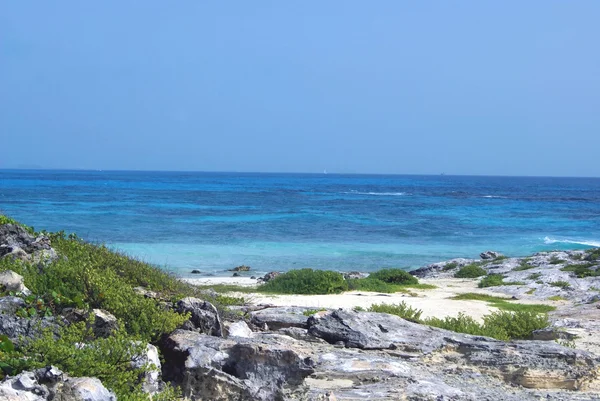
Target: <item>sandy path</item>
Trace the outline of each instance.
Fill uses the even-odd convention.
[[[421,309],[423,317],[434,317],[443,318],[447,316],[455,317],[460,313],[464,313],[478,320],[497,309],[482,301],[462,300],[453,300],[449,298],[462,293],[473,292],[508,297],[504,294],[477,288],[477,280],[451,279],[422,279],[420,283],[436,285],[438,288],[427,290],[408,289],[418,296],[414,296],[405,293],[385,294],[360,291],[355,291],[332,295],[267,295],[258,293],[240,294],[254,304],[272,304],[278,306],[301,306],[319,308],[351,308],[359,306],[366,309],[373,304],[395,304],[403,301],[414,308]],[[256,281],[248,278],[218,277],[203,279],[191,279],[185,280],[194,284],[208,285],[213,284],[234,284],[247,286],[256,285]],[[519,303],[536,303],[522,299]]]

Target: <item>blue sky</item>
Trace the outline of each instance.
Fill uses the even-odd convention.
[[[395,1],[302,2],[274,1],[201,2],[197,1],[4,2],[0,16],[0,135],[3,149],[0,168],[35,166],[51,168],[315,172],[384,173],[600,176],[600,54],[598,50],[600,1],[409,2]]]

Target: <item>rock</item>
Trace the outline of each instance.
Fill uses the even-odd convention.
[[[96,378],[82,377],[77,378],[67,378],[64,382],[57,385],[55,390],[55,400],[82,401],[116,401],[117,399],[115,395],[103,386],[100,380]]]
[[[107,390],[97,378],[82,377],[78,378],[71,378],[64,374],[59,370],[53,367],[47,367],[34,372],[26,371],[15,376],[6,379],[0,383],[0,400],[7,401],[116,401],[115,395],[111,392]]]
[[[24,340],[37,337],[41,334],[43,330],[48,328],[57,333],[59,327],[54,317],[30,318],[23,318],[13,315],[0,315],[0,335],[6,335],[14,344],[18,345]]]
[[[16,273],[11,270],[7,270],[0,273],[0,290],[11,292],[19,293],[27,296],[32,293],[26,288],[24,284],[24,280],[22,276]]]
[[[161,365],[158,350],[154,345],[148,344],[143,354],[135,357],[132,361],[132,367],[138,369],[148,364],[151,368],[147,371],[143,380],[142,389],[145,392],[149,394],[155,394],[160,391],[162,383],[160,379]]]
[[[95,317],[93,330],[96,337],[100,337],[105,338],[110,337],[111,333],[118,329],[118,322],[117,318],[108,312],[104,310],[100,309],[93,309],[93,313]]]
[[[451,357],[460,366],[471,366],[489,375],[500,377],[509,384],[532,388],[577,390],[583,388],[589,382],[597,378],[597,372],[600,367],[600,357],[584,351],[564,347],[553,342],[531,341],[518,341],[504,342],[484,337],[467,335],[425,326],[407,321],[392,315],[363,312],[359,313],[339,310],[319,317],[311,316],[308,322],[310,335],[322,338],[331,344],[342,341],[346,347],[365,349],[389,349],[407,358],[422,358],[428,355],[443,355],[447,358]]]
[[[255,278],[256,280],[256,276],[251,276],[250,278],[254,280]]]
[[[475,262],[475,260],[469,259],[458,258],[447,261],[435,263],[408,272],[415,277],[424,278],[437,277],[446,274],[449,278],[455,273],[456,269],[471,263]],[[453,268],[448,270],[447,266],[447,265],[452,264]]]
[[[30,261],[39,265],[43,265],[57,259],[57,255],[54,249],[50,245],[50,239],[44,235],[35,237],[19,225],[10,224],[0,225],[0,257],[13,257],[25,261]]]
[[[239,337],[248,338],[253,336],[253,332],[244,321],[238,321],[227,326],[228,337]]]
[[[220,338],[183,330],[177,330],[163,343],[162,350],[166,361],[164,369],[165,379],[181,386],[184,396],[196,400],[224,401],[229,400],[246,400],[271,401],[289,399],[297,399],[293,395],[303,394],[307,389],[303,386],[304,378],[313,373],[313,362],[294,348],[297,344],[294,340],[284,336],[271,335],[258,335],[251,338],[243,338],[237,337],[233,340]]]
[[[251,269],[251,267],[246,265],[241,265],[229,270],[232,271],[239,272],[244,271],[244,272],[252,270]]]
[[[556,328],[548,327],[548,328],[537,330],[532,331],[532,340],[543,341],[552,341],[560,339],[569,340],[573,340],[576,336],[564,330],[561,330]]]
[[[275,272],[270,272],[266,274],[265,274],[262,278],[258,279],[264,282],[267,282],[280,275],[282,273],[278,272],[277,272],[273,271]]]
[[[143,287],[134,287],[133,289],[135,293],[142,296],[146,298],[156,299],[158,300],[165,299],[158,294],[158,293],[147,289]]]
[[[21,298],[13,296],[9,296],[5,297],[0,297],[0,315],[13,315],[21,308],[26,307],[25,301]]]
[[[195,269],[191,271],[191,274],[199,274],[203,273],[199,270]]]
[[[497,258],[503,256],[501,253],[494,251],[485,251],[480,254],[480,258],[484,260],[496,259]]]
[[[355,279],[359,279],[367,277],[369,275],[366,273],[364,273],[356,271],[351,271],[353,272],[347,272],[343,273],[343,276],[345,280]]]
[[[303,314],[306,311],[312,310],[311,308],[301,307],[273,307],[255,311],[250,313],[251,323],[259,327],[261,327],[266,324],[270,330],[277,330],[291,327],[308,328],[308,317]]]
[[[180,313],[190,313],[191,315],[190,319],[184,324],[183,328],[186,330],[196,331],[213,336],[223,337],[221,318],[220,320],[218,311],[214,305],[209,302],[201,300],[197,298],[188,297],[181,300],[177,303],[177,311]]]
[[[240,277],[240,274],[236,272],[231,275],[234,277]]]
[[[309,334],[307,329],[296,327],[287,327],[289,328],[284,328],[277,330],[277,333],[291,337],[297,340],[309,342],[320,343],[327,343],[323,339],[312,336]]]

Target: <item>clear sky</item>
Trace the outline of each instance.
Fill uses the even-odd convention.
[[[378,173],[600,176],[600,1],[249,1],[101,1],[3,1],[0,13],[0,168],[35,166],[51,168],[252,171]]]

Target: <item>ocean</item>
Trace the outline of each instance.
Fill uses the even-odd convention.
[[[484,250],[496,250],[510,256],[523,256],[538,251],[558,249],[583,249],[600,245],[600,178],[551,178],[517,177],[305,174],[103,171],[0,170],[0,211],[38,229],[72,231],[87,240],[104,244],[184,276],[197,269],[208,275],[231,275],[227,270],[242,264],[252,266],[252,274],[308,267],[344,271],[371,271],[388,267],[411,268],[455,257],[476,257]]]

